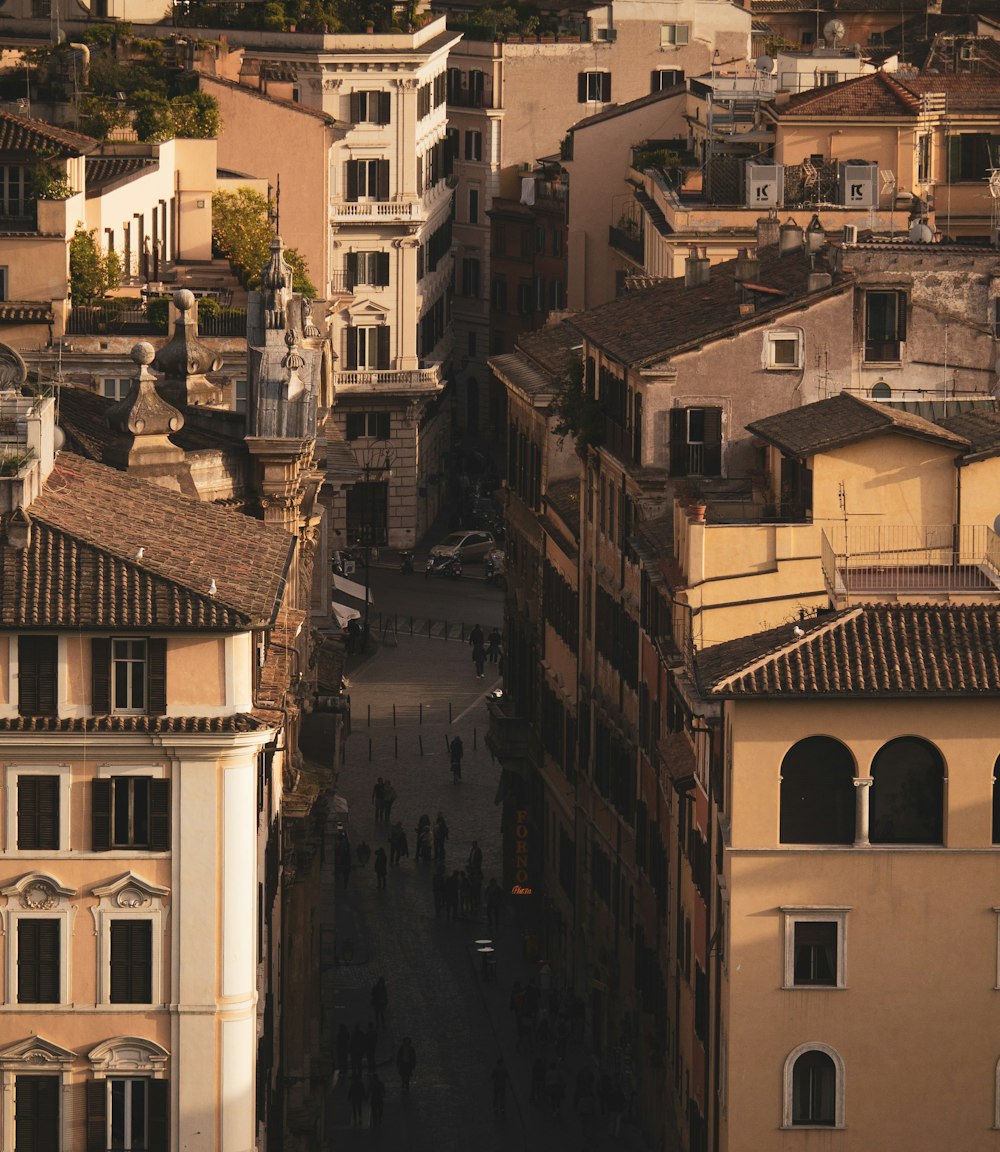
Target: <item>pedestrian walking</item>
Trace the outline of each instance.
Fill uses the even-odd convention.
[[[365,1036],[366,1046],[366,1060],[369,1072],[374,1074],[376,1066],[378,1032],[374,1023],[370,1022]]]
[[[483,678],[486,654],[484,635],[478,622],[470,633],[469,642],[472,649],[472,657],[476,671],[477,678]]]
[[[371,848],[364,839],[359,844],[356,850],[356,854],[359,867],[366,868],[368,861],[371,856]]]
[[[435,870],[432,880],[432,889],[435,913],[435,917],[439,919],[442,909],[446,904],[445,895],[445,878],[442,869],[439,868]]]
[[[443,864],[445,859],[445,844],[449,835],[449,829],[442,812],[439,811],[436,817],[433,834],[433,860],[437,863]]]
[[[397,796],[396,790],[387,777],[384,783],[383,804],[383,822],[389,823],[391,819],[391,810]]]
[[[356,1023],[350,1037],[350,1052],[352,1071],[353,1076],[360,1077],[363,1069],[363,1062],[366,1049],[365,1038],[360,1025]]]
[[[374,868],[378,889],[385,889],[386,885],[387,865],[387,857],[384,848],[380,847],[375,851]]]
[[[479,872],[481,875],[483,854],[477,840],[473,840],[467,862],[470,871],[470,875]]]
[[[464,751],[464,746],[461,737],[456,735],[449,745],[451,768],[455,784],[460,780],[462,775],[461,768]]]
[[[360,1073],[355,1073],[348,1090],[348,1096],[352,1109],[352,1124],[357,1127],[363,1127],[363,1107],[368,1094]]]
[[[429,816],[425,814],[420,817],[416,830],[415,864],[425,860],[429,862],[431,858],[431,828]]]
[[[375,810],[375,822],[378,823],[382,821],[384,813],[384,804],[385,784],[383,779],[380,775],[373,787],[372,796],[372,800]]]
[[[372,1129],[378,1128],[381,1124],[383,1114],[385,1093],[385,1085],[373,1069],[368,1089],[370,1100],[370,1125]]]
[[[347,1080],[350,1049],[350,1035],[345,1023],[341,1023],[335,1040],[336,1062],[337,1069],[342,1079]]]
[[[396,1060],[401,1082],[401,1091],[403,1098],[408,1097],[410,1083],[416,1064],[416,1054],[410,1037],[405,1036],[398,1049]]]
[[[490,663],[496,663],[500,656],[502,640],[502,634],[495,625],[489,634],[486,655]]]
[[[397,821],[391,831],[389,840],[390,846],[390,864],[393,866],[398,866],[400,860],[403,855],[408,855],[408,846],[405,832],[401,821]]]
[[[344,888],[346,889],[349,883],[352,866],[350,847],[345,839],[338,847],[336,851],[334,865],[335,878],[338,876],[343,879]]]
[[[388,1000],[387,988],[384,976],[379,976],[371,990],[371,1003],[375,1018],[375,1022],[378,1028],[385,1029],[385,1016]]]
[[[481,871],[475,871],[470,873],[468,899],[470,914],[474,917],[478,915],[482,897],[482,875]]]
[[[467,871],[463,870],[458,876],[459,896],[459,916],[464,919],[469,915],[470,907],[470,886]]]
[[[485,893],[485,901],[488,924],[494,927],[499,927],[500,906],[502,898],[502,892],[495,878],[491,878]]]
[[[505,1094],[508,1077],[507,1069],[502,1056],[497,1061],[492,1071],[491,1076],[493,1088],[493,1110],[495,1115],[503,1115],[505,1111]]]

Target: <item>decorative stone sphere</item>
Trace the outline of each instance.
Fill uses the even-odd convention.
[[[156,354],[154,347],[149,343],[145,341],[141,341],[134,346],[131,352],[131,358],[137,364],[145,366],[151,364]]]
[[[195,300],[194,294],[189,289],[179,289],[173,293],[173,302],[179,311],[188,311],[194,306]]]

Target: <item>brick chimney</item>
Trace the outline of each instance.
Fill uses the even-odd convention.
[[[689,254],[685,261],[685,288],[691,288],[708,283],[710,275],[710,262],[707,256],[707,248],[703,249],[701,256],[696,245],[691,247]]]
[[[735,262],[734,273],[736,282],[754,281],[758,279],[760,266],[756,254],[750,255],[748,248],[740,248]]]
[[[758,249],[778,246],[780,231],[780,226],[776,210],[771,209],[766,217],[757,218],[757,231]]]

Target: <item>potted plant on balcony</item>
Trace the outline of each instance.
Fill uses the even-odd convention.
[[[693,476],[686,476],[678,483],[676,491],[679,501],[684,508],[690,521],[696,523],[704,523],[707,509],[704,487],[699,477]]]

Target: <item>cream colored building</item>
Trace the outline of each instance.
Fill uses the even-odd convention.
[[[333,416],[339,435],[351,444],[368,479],[337,498],[336,518],[346,524],[347,543],[366,535],[371,543],[410,548],[423,534],[440,508],[444,454],[450,445],[450,412],[444,399],[452,355],[452,157],[446,138],[446,61],[458,38],[437,18],[413,33],[342,35],[276,34],[217,61],[219,73],[258,88],[272,71],[283,78],[266,84],[269,100],[243,99],[235,88],[206,79],[206,90],[218,90],[241,117],[252,117],[256,107],[275,124],[313,128],[304,163],[318,171],[309,186],[322,203],[292,207],[290,243],[298,245],[321,272],[335,357],[334,382],[339,402]],[[295,188],[298,175],[293,144],[264,150],[244,132],[225,142],[221,152],[242,170],[272,178],[282,157],[288,156],[282,186]],[[305,118],[325,117],[324,140],[312,140],[319,130]],[[281,107],[282,98],[298,102],[301,108]]]
[[[464,39],[449,54],[449,117],[457,160],[456,241],[462,258],[479,260],[480,294],[456,300],[456,353],[460,363],[459,418],[469,394],[478,396],[481,407],[479,425],[493,424],[496,413],[489,410],[487,357],[513,352],[511,347],[489,346],[488,311],[491,299],[489,209],[495,196],[512,194],[507,182],[531,170],[538,159],[557,155],[566,132],[577,121],[666,88],[687,76],[708,72],[715,56],[724,61],[745,60],[749,51],[750,13],[732,3],[698,2],[619,3],[589,10],[579,24],[563,15],[563,35],[548,37],[510,35],[494,41]],[[572,274],[569,282],[570,308],[574,306]],[[477,381],[476,389],[467,388],[470,377]]]

